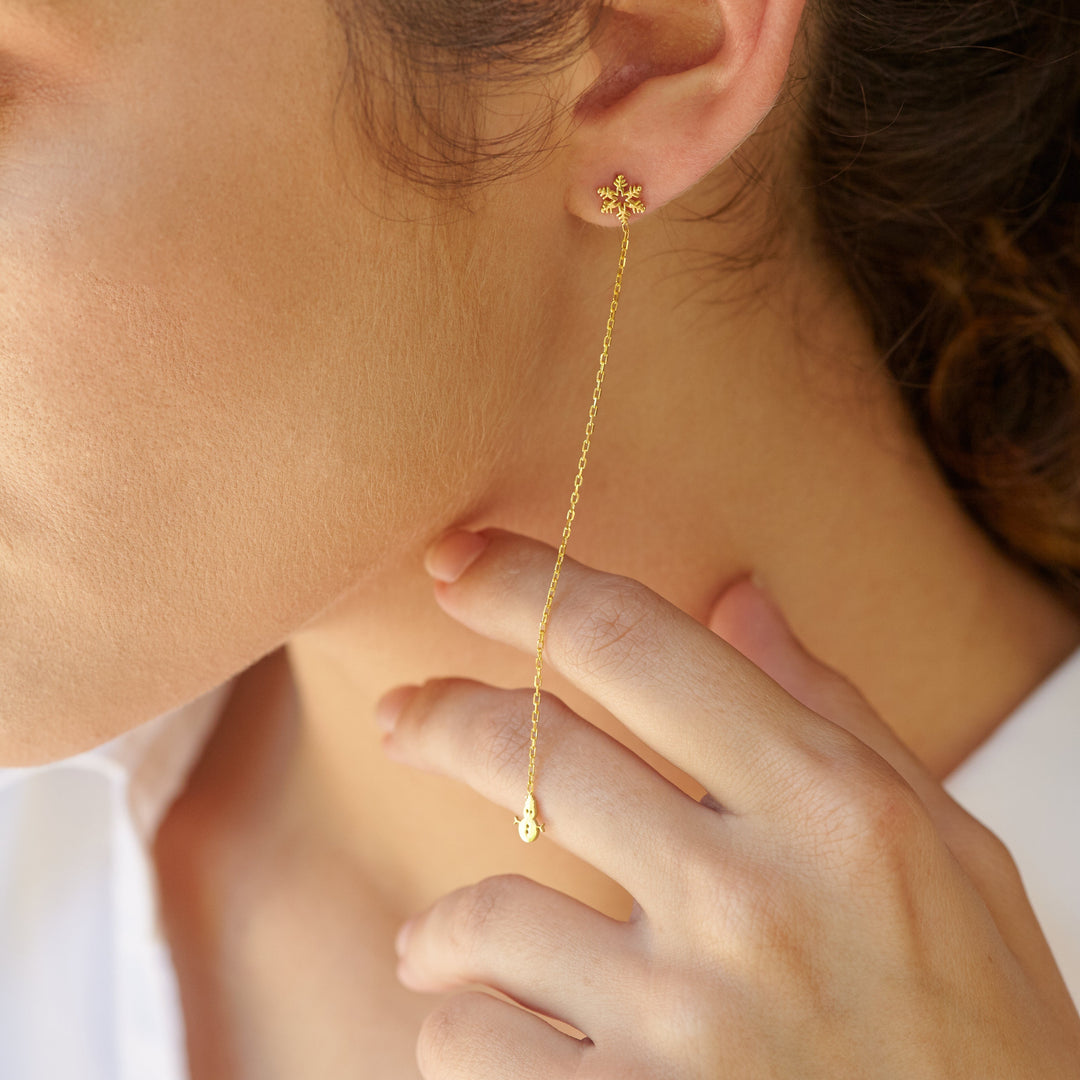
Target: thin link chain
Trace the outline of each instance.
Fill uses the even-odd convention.
[[[572,526],[574,521],[603,384],[629,246],[629,226],[624,213],[621,217],[622,239],[618,264],[597,376],[569,506],[552,577],[540,622],[535,664],[534,688],[528,771],[527,794],[532,796],[534,789],[536,752],[542,680],[543,656],[547,624]]]

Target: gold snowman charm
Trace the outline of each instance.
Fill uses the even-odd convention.
[[[526,843],[530,843],[536,840],[540,833],[544,831],[544,825],[536,820],[536,806],[534,796],[530,793],[527,797],[524,805],[523,814],[519,820],[516,816],[514,820],[517,825],[520,838]]]

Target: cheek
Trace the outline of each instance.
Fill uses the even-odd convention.
[[[282,409],[265,384],[240,367],[228,378],[217,357],[197,349],[186,310],[119,289],[115,281],[83,278],[54,265],[47,278],[24,274],[12,315],[0,327],[0,524],[0,762],[65,754],[102,740],[224,676],[273,643],[284,622],[297,614],[268,589],[286,518],[318,509],[319,492],[311,487],[304,507],[272,446]],[[238,341],[223,340],[224,355],[236,356]]]
[[[77,752],[193,696],[252,662],[396,550],[484,481],[461,475],[461,463],[483,455],[452,444],[457,405],[474,390],[453,365],[432,363],[430,345],[396,309],[411,310],[409,291],[427,290],[420,271],[390,253],[423,251],[421,243],[373,215],[363,223],[341,175],[331,127],[336,77],[323,26],[231,26],[222,18],[213,22],[216,56],[203,26],[178,24],[140,38],[140,49],[77,101],[25,114],[0,150],[0,601],[0,764],[24,764]],[[444,485],[443,457],[455,461],[457,495]],[[441,386],[416,389],[420,363]],[[233,18],[254,17],[250,5],[234,5]],[[189,4],[176,19],[191,19],[201,5]]]

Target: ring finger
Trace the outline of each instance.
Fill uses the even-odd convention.
[[[669,902],[680,881],[681,856],[662,838],[691,835],[701,845],[718,841],[726,818],[688,797],[617,740],[584,721],[553,695],[545,696],[545,749],[539,769],[544,785],[536,794],[540,820],[551,838],[622,885],[647,913],[658,903]],[[465,679],[439,679],[419,687],[393,691],[399,713],[383,748],[394,759],[462,780],[479,793],[510,810],[521,811],[528,753],[532,692],[503,690]]]

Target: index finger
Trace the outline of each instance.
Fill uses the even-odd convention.
[[[693,618],[633,579],[597,571],[566,557],[547,627],[544,657],[548,663],[615,716],[645,742],[737,812],[780,784],[793,783],[818,727],[834,728],[800,703],[740,653]],[[434,590],[440,606],[461,623],[486,636],[525,650],[535,650],[537,631],[557,552],[550,546],[500,529],[483,530],[488,545],[454,582],[438,581]],[[442,550],[441,544],[429,555],[429,569],[439,578]],[[446,551],[456,543],[448,537]]]

